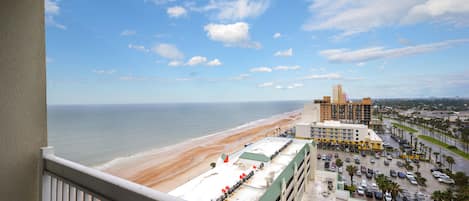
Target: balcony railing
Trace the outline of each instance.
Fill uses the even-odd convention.
[[[59,157],[55,156],[52,147],[47,147],[42,149],[43,164],[42,185],[42,201],[184,201],[179,198],[172,196],[132,182],[91,168],[79,164]]]

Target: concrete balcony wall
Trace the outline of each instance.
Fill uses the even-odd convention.
[[[42,171],[40,161],[40,147],[47,146],[46,115],[46,86],[45,53],[44,6],[44,0],[2,0],[0,6],[0,130],[0,192],[1,200],[16,201],[38,201],[41,195],[40,176]]]

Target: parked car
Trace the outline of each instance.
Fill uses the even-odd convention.
[[[405,164],[400,161],[396,161],[398,162],[396,163],[398,167],[403,167],[404,165]]]
[[[375,156],[376,159],[380,159],[380,154],[378,153],[376,153]]]
[[[384,160],[384,164],[385,166],[389,166],[390,163],[388,162],[390,161]]]
[[[327,157],[324,153],[322,156],[322,160],[326,160],[327,158]]]
[[[367,170],[368,169],[364,166],[361,166],[360,169],[362,173],[365,173]]]
[[[414,174],[411,172],[406,172],[406,176],[408,179],[413,178],[415,178]]]
[[[431,173],[434,178],[440,178],[442,176],[446,175],[447,177],[447,175],[439,171],[434,171]]]
[[[321,159],[321,154],[317,154],[317,158],[318,160]]]
[[[373,191],[370,189],[366,189],[365,192],[366,197],[373,198]]]
[[[330,162],[327,162],[327,160],[324,164],[324,168],[327,169],[330,167]]]
[[[362,157],[366,157],[366,153],[362,151],[361,154]]]
[[[432,172],[437,171],[441,172],[444,171],[440,168],[436,168],[436,167],[429,170]]]
[[[330,166],[329,169],[329,171],[335,172],[336,168],[335,166]]]
[[[402,172],[398,172],[398,177],[401,178],[406,178],[406,174]]]
[[[354,175],[361,177],[362,175],[361,171],[357,170],[356,174]]]
[[[376,160],[372,159],[371,158],[370,163],[374,164],[376,162],[374,161]]]
[[[392,156],[390,155],[388,155],[387,158],[387,160],[392,160]]]
[[[359,165],[357,164],[360,164],[360,160],[359,159],[355,159],[354,163],[355,161],[355,164]]]
[[[418,185],[418,183],[415,177],[410,177],[409,180],[410,183],[414,185]]]
[[[359,195],[364,195],[365,193],[365,188],[361,186],[360,185],[357,189],[358,196]]]
[[[365,179],[362,179],[360,186],[364,187],[365,189],[367,187],[367,183]]]
[[[373,174],[373,170],[369,168],[367,169],[367,173],[369,173]]]
[[[343,168],[341,167],[338,168],[338,173],[341,174],[343,173]]]
[[[384,197],[385,201],[392,201],[392,195],[388,192],[386,192]]]
[[[455,184],[455,181],[453,179],[444,177],[445,178],[438,178],[438,181],[442,183],[449,184]]]
[[[338,158],[339,157],[338,153],[335,153],[334,156],[334,158]]]
[[[390,176],[393,177],[397,177],[397,172],[394,170],[390,170]]]
[[[368,172],[366,175],[367,178],[370,179],[373,177],[373,174]]]
[[[383,199],[383,195],[382,192],[378,191],[375,191],[374,194],[376,200],[382,200]]]
[[[345,160],[345,162],[349,163],[351,161],[349,157],[348,156]]]

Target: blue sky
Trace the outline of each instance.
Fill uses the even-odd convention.
[[[431,97],[467,97],[469,80],[469,5],[462,0],[370,0],[308,1],[238,0],[234,1],[132,0],[95,1],[87,0],[45,0],[48,104],[102,104],[125,103],[246,101],[285,100],[308,100],[330,94],[332,85],[341,83],[351,99],[369,96],[373,98]]]

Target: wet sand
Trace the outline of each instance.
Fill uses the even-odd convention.
[[[210,162],[216,162],[222,153],[232,153],[243,148],[246,143],[254,142],[267,136],[275,135],[278,128],[284,130],[292,127],[299,117],[299,113],[291,113],[289,114],[270,122],[266,122],[226,134],[219,134],[206,136],[194,139],[171,146],[159,149],[117,161],[100,169],[106,172],[135,182],[163,192],[168,192],[206,171],[210,169]]]

